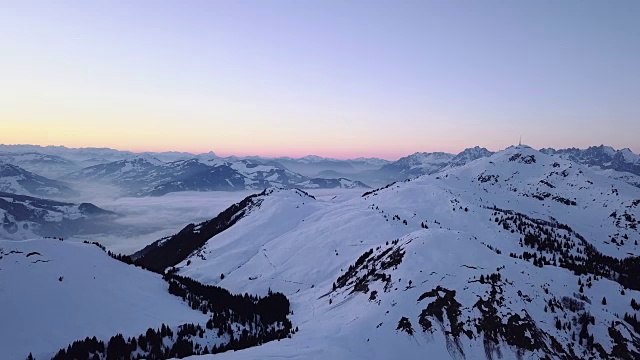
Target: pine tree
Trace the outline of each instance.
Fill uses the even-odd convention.
[[[602,301],[602,305],[606,305],[607,304],[606,297],[603,297]]]

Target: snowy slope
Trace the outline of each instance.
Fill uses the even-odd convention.
[[[76,170],[80,168],[79,164],[70,160],[59,156],[44,154],[36,152],[28,152],[20,153],[4,152],[0,154],[0,162],[8,163],[50,178],[57,178]]]
[[[587,312],[599,321],[588,329],[605,352],[612,353],[614,344],[608,334],[607,324],[620,320],[613,314],[621,309],[629,310],[630,296],[620,295],[620,285],[608,280],[597,280],[581,294],[574,275],[568,271],[551,268],[533,269],[527,263],[498,256],[474,238],[456,231],[433,229],[411,233],[397,242],[405,257],[397,269],[393,265],[378,273],[390,277],[390,282],[372,280],[367,285],[367,293],[353,290],[353,284],[333,291],[331,283],[315,290],[301,284],[293,323],[301,329],[292,339],[238,352],[220,354],[214,359],[258,359],[271,358],[312,359],[406,359],[423,358],[425,353],[434,359],[496,359],[539,359],[545,355],[561,357],[566,350],[555,350],[552,343],[575,344],[578,359],[582,357],[581,348],[565,330],[559,330],[554,326],[557,319],[576,327],[573,319]],[[496,306],[499,321],[495,334],[490,333],[492,317],[480,311],[492,309],[484,304]],[[550,301],[561,304],[573,301],[583,310],[571,311],[568,307],[544,310]],[[617,323],[615,328],[626,338],[638,337],[623,323]],[[451,320],[461,323],[461,333],[456,336],[451,330]],[[499,273],[501,280],[480,282],[480,278]],[[411,333],[399,326],[405,317]],[[606,294],[607,305],[601,305],[602,294]],[[517,343],[532,350],[518,350]],[[489,333],[501,341],[492,343]],[[382,253],[377,249],[370,258]],[[486,330],[478,334],[476,326]],[[442,310],[442,322],[437,316]],[[435,314],[422,317],[422,313]],[[210,359],[205,356],[193,359]]]
[[[436,175],[459,196],[470,196],[484,205],[514,210],[542,219],[553,219],[571,226],[580,234],[599,240],[593,244],[606,254],[616,256],[639,255],[635,245],[629,242],[622,246],[616,245],[612,240],[619,242],[624,235],[636,240],[640,232],[632,222],[625,219],[625,213],[631,214],[633,218],[640,218],[640,211],[635,203],[640,197],[637,189],[627,184],[595,173],[586,167],[572,162],[545,155],[527,146],[509,148],[490,157],[481,159],[464,167],[446,171]]]
[[[507,358],[637,358],[640,354],[640,335],[624,317],[638,312],[630,306],[632,299],[639,300],[638,260],[629,256],[640,255],[638,226],[640,199],[639,189],[598,174],[583,166],[545,155],[526,146],[514,147],[444,172],[389,186],[352,200],[333,202],[300,196],[292,190],[274,190],[258,197],[261,204],[178,263],[178,273],[237,292],[265,293],[269,288],[284,292],[292,301],[293,324],[301,329],[290,339],[234,353],[226,353],[216,358],[255,359],[267,357],[361,359],[416,358],[428,353],[434,358],[476,359]]]
[[[606,176],[610,178],[625,182],[633,186],[640,188],[640,175],[636,175],[632,173],[614,170],[610,169],[604,170],[596,170],[596,173]]]
[[[0,325],[0,358],[8,360],[24,359],[31,351],[36,359],[50,358],[59,348],[66,347],[70,342],[90,336],[108,337],[121,332],[126,336],[138,335],[150,327],[159,327],[162,323],[174,325],[206,319],[202,313],[192,310],[180,299],[167,293],[167,284],[160,276],[112,259],[96,246],[49,239],[22,241],[0,241],[0,307],[2,314]]]
[[[78,193],[64,183],[41,176],[26,170],[18,166],[6,163],[0,163],[0,192],[5,192],[24,195],[62,198],[66,198],[78,195]]]
[[[362,174],[365,179],[369,177],[386,181],[386,182],[401,181],[423,175],[433,174],[444,170],[462,166],[472,161],[492,155],[494,153],[484,148],[477,146],[472,148],[468,148],[457,154],[452,154],[441,152],[432,152],[434,153],[421,152],[415,153],[383,166],[379,170],[365,172]]]

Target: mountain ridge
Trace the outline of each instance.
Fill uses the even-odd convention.
[[[21,195],[27,195],[39,197],[48,197],[67,198],[78,195],[78,192],[74,190],[62,182],[41,176],[15,165],[7,163],[0,163],[0,192],[6,192]]]
[[[291,190],[267,193],[259,206],[204,243],[172,268],[179,274],[244,293],[277,289],[290,296],[295,315],[291,321],[302,330],[284,343],[219,355],[223,359],[240,359],[279,356],[308,358],[393,357],[413,358],[426,351],[438,358],[545,358],[629,358],[640,354],[640,334],[633,327],[631,299],[640,297],[635,277],[640,264],[640,247],[632,241],[639,238],[640,190],[625,183],[597,174],[588,167],[541,153],[527,146],[515,146],[455,168],[391,185],[345,202],[318,201],[292,196]],[[294,350],[304,345],[308,352],[300,354]],[[350,346],[338,346],[343,335]]]

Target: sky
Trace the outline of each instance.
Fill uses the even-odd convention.
[[[164,151],[215,152],[221,155],[303,156],[309,154],[340,158],[371,156],[393,159],[418,151],[459,151],[477,144],[495,151],[517,143],[519,137],[533,147],[582,147],[603,144],[640,151],[640,1],[487,1],[378,1],[283,0],[208,1],[54,1],[0,1],[0,143],[106,147],[136,151]]]

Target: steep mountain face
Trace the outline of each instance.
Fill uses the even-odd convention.
[[[472,148],[468,148],[464,150],[460,153],[453,157],[447,166],[448,168],[458,167],[462,166],[472,161],[482,158],[488,157],[495,153],[481,147],[477,146]]]
[[[210,166],[203,164],[196,160],[189,160],[172,163],[147,177],[143,183],[148,184],[136,193],[137,196],[161,196],[171,192],[188,191],[226,191],[245,190],[247,183],[246,178],[235,170],[225,163],[220,165]]]
[[[203,247],[208,240],[228,229],[241,219],[260,207],[265,199],[272,199],[272,194],[282,192],[288,195],[287,201],[293,200],[296,204],[302,198],[310,201],[316,198],[299,189],[285,190],[270,188],[258,194],[247,197],[242,201],[230,207],[211,220],[198,224],[189,224],[175,235],[161,239],[147,246],[133,256],[137,263],[157,271],[163,271],[167,268],[176,265]],[[268,211],[275,211],[271,207]]]
[[[599,146],[593,146],[585,149],[570,148],[557,150],[550,148],[539,150],[546,154],[556,156],[578,163],[593,167],[596,167],[605,170],[612,170],[631,173],[640,176],[640,156],[634,153],[629,149],[616,150],[608,146],[601,145]]]
[[[494,154],[485,148],[477,147],[472,148],[468,148],[456,155],[442,152],[426,153],[416,153],[383,166],[379,170],[368,173],[370,176],[390,182],[395,181],[401,181],[423,175],[433,174],[448,169],[462,166],[472,161]]]
[[[428,153],[424,152],[419,152],[402,158],[395,162],[382,167],[381,170],[393,172],[401,176],[407,177],[424,175],[434,173],[447,166],[454,157],[455,155],[441,152]]]
[[[46,197],[65,198],[78,195],[78,193],[62,182],[46,178],[42,176],[33,173],[17,166],[5,163],[0,163],[0,192],[4,192],[23,195],[42,196]]]
[[[246,200],[252,206],[230,208],[223,231],[209,231],[203,236],[195,224],[185,231],[183,238],[164,239],[155,245],[161,249],[163,241],[177,244],[196,243],[191,252],[158,265],[205,283],[219,285],[236,292],[264,293],[269,289],[283,292],[291,301],[293,325],[301,329],[291,339],[237,352],[220,354],[216,358],[240,359],[278,357],[350,359],[355,358],[419,358],[426,353],[435,358],[511,359],[532,358],[567,359],[627,359],[640,357],[640,325],[636,319],[640,297],[640,246],[640,190],[596,173],[584,166],[520,145],[439,173],[391,185],[351,200],[336,203],[317,200],[291,190],[274,190]]]
[[[117,228],[113,221],[117,215],[89,203],[74,204],[2,192],[0,193],[0,239],[28,239],[35,235],[46,236],[64,237],[74,235],[106,232]]]

